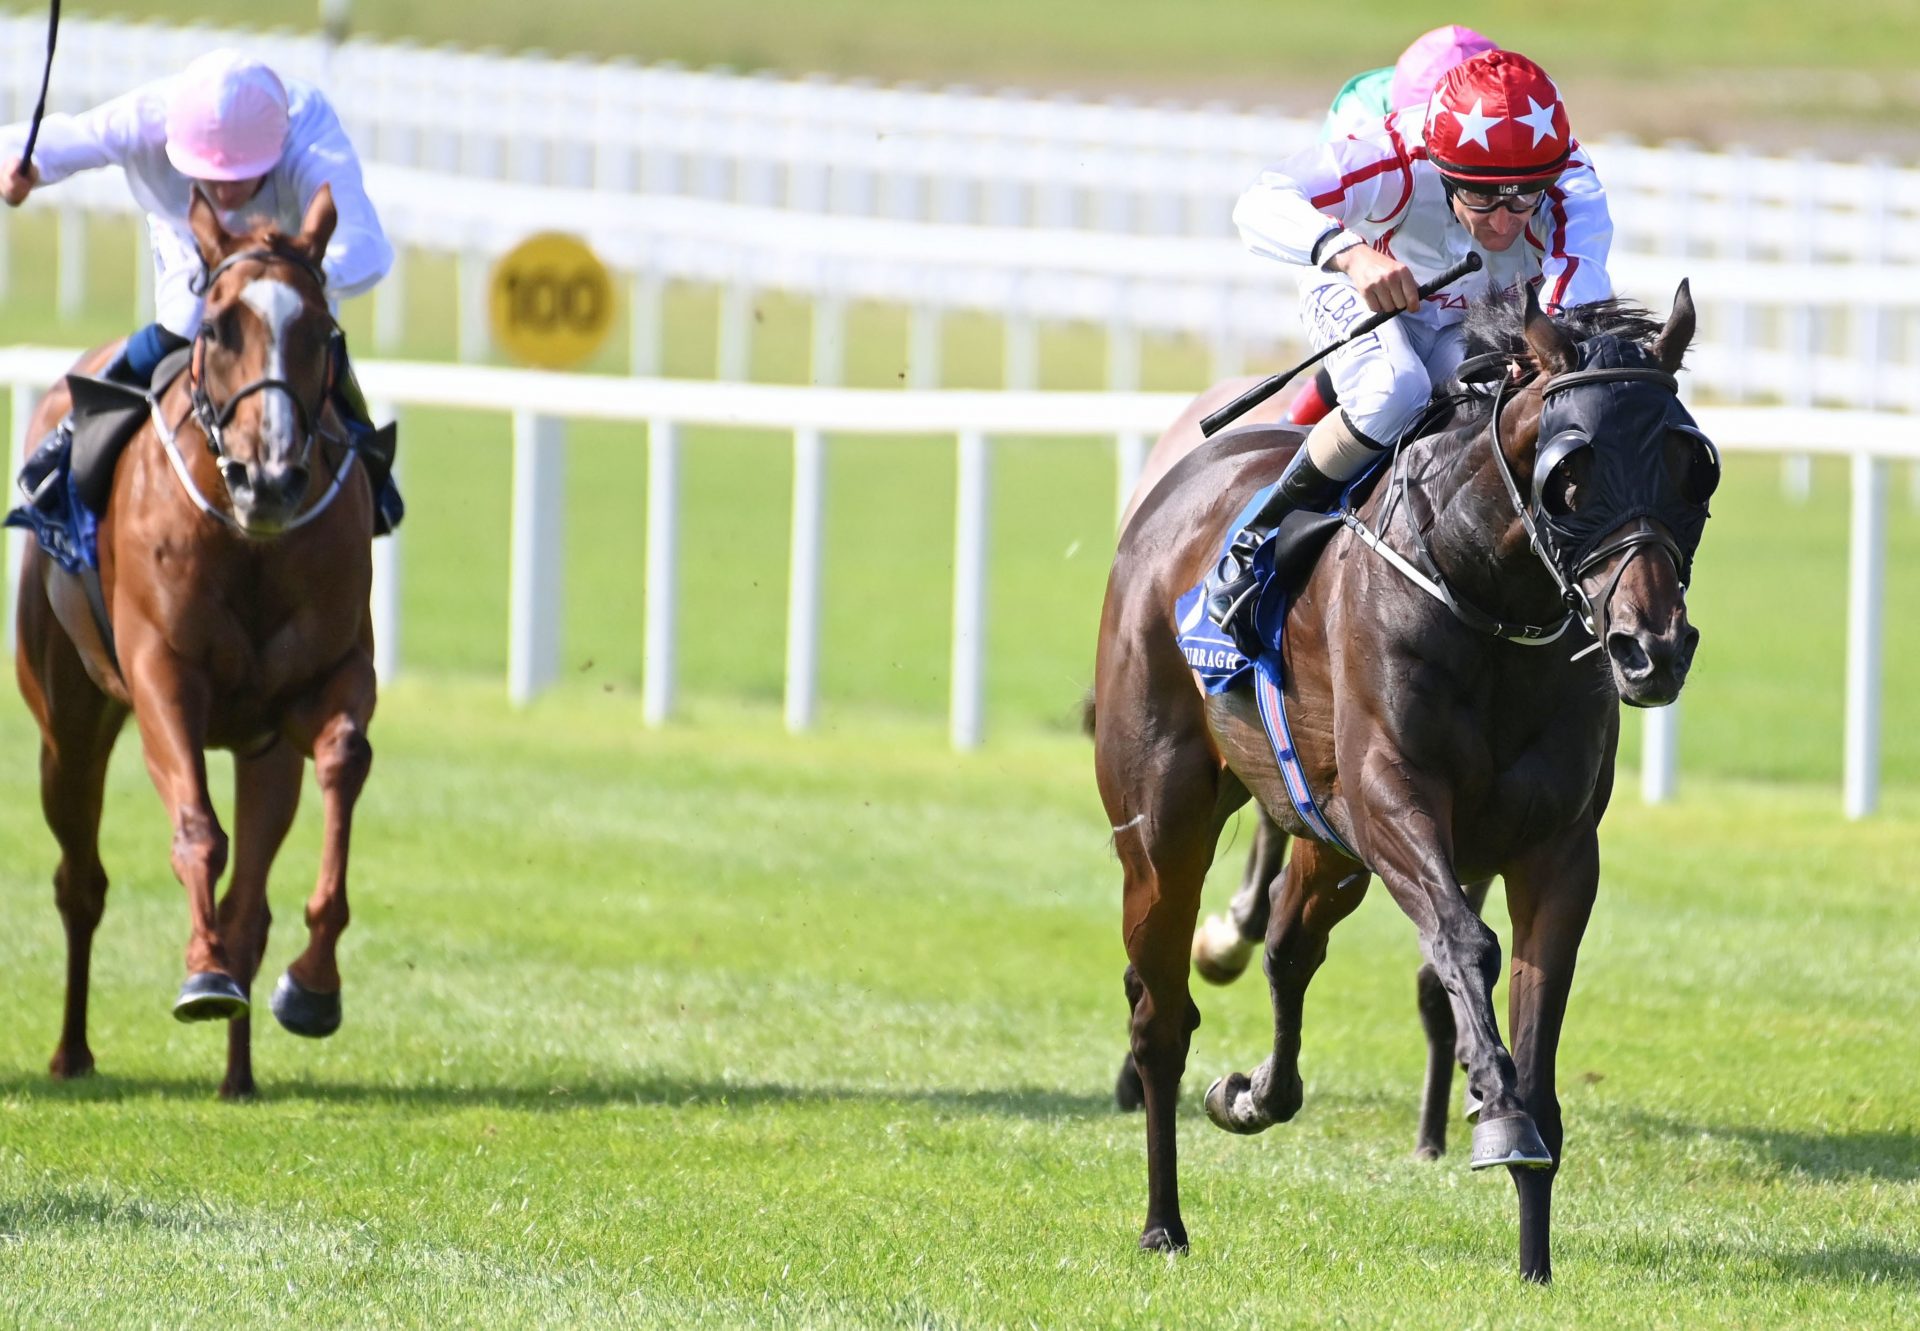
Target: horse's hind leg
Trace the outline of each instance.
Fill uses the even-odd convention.
[[[1114,826],[1114,845],[1124,869],[1124,939],[1129,961],[1124,980],[1131,1013],[1131,1057],[1138,1071],[1146,1114],[1149,1198],[1140,1246],[1151,1251],[1185,1251],[1188,1242],[1179,1207],[1175,1121],[1179,1084],[1199,1014],[1190,997],[1188,952],[1202,885],[1224,815],[1220,807],[1221,773],[1197,726],[1189,737],[1142,743],[1138,735],[1118,734],[1103,715],[1097,757],[1103,799]]]
[[[41,727],[40,769],[43,812],[62,854],[54,876],[56,903],[62,917],[68,944],[67,979],[61,1037],[48,1067],[55,1078],[79,1077],[91,1072],[95,1064],[86,1035],[92,939],[104,911],[108,880],[97,849],[105,777],[112,748],[125,719],[126,709],[95,686],[47,601],[35,553],[22,573],[17,668],[21,690]]]
[[[1304,999],[1310,980],[1325,958],[1329,931],[1359,905],[1369,881],[1366,870],[1342,854],[1318,843],[1300,841],[1281,881],[1268,931],[1265,961],[1276,1024],[1272,1054],[1250,1075],[1233,1073],[1214,1082],[1206,1097],[1207,1114],[1216,1125],[1235,1133],[1253,1133],[1294,1117],[1302,1102],[1302,1083],[1298,1069]]]
[[[279,741],[261,755],[236,759],[233,871],[219,905],[219,928],[235,981],[249,996],[264,954],[271,918],[267,895],[269,870],[297,811],[305,759],[292,745]],[[254,1095],[250,1016],[240,1016],[229,1022],[228,1066],[219,1092],[223,1098],[242,1098]]]
[[[311,753],[322,797],[324,822],[322,857],[316,887],[304,910],[310,941],[277,986],[271,1002],[276,1019],[292,1033],[317,1038],[332,1035],[342,1022],[341,985],[336,946],[349,920],[347,877],[353,811],[371,768],[373,749],[365,734],[374,708],[376,687],[369,640],[353,653],[309,705],[298,708],[289,725],[299,743]]]
[[[1454,1066],[1462,1061],[1450,999],[1433,966],[1423,963],[1417,975],[1417,1003],[1428,1042],[1428,1055],[1415,1157],[1428,1161],[1440,1158],[1445,1152],[1448,1109]],[[1480,915],[1492,880],[1466,884],[1463,890],[1475,914]],[[1469,1087],[1465,1108],[1468,1119],[1477,1118],[1479,1106]]]
[[[1261,808],[1243,879],[1226,916],[1209,916],[1195,932],[1192,950],[1194,969],[1211,984],[1228,984],[1243,974],[1255,947],[1266,935],[1271,907],[1271,891],[1280,872],[1289,838]]]

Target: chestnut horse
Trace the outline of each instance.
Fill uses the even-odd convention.
[[[1175,1110],[1196,1010],[1189,995],[1188,960],[1203,879],[1225,820],[1250,798],[1296,841],[1274,893],[1265,946],[1275,1019],[1274,1050],[1255,1072],[1222,1077],[1207,1093],[1208,1117],[1228,1131],[1253,1133],[1294,1116],[1303,1098],[1297,1062],[1305,991],[1335,924],[1357,906],[1374,874],[1417,926],[1423,958],[1450,1013],[1478,1114],[1472,1166],[1509,1166],[1519,1195],[1521,1274],[1550,1279],[1550,1197],[1563,1137],[1553,1066],[1577,950],[1598,886],[1597,826],[1610,797],[1621,703],[1661,706],[1679,695],[1697,640],[1683,597],[1719,460],[1675,398],[1674,376],[1694,330],[1693,306],[1683,283],[1664,326],[1605,302],[1603,328],[1556,322],[1533,305],[1505,317],[1514,366],[1492,394],[1457,396],[1440,428],[1407,443],[1292,599],[1284,648],[1285,697],[1294,745],[1325,820],[1356,856],[1316,838],[1290,800],[1249,690],[1204,696],[1176,644],[1173,604],[1202,577],[1252,494],[1279,474],[1301,431],[1255,424],[1198,447],[1191,438],[1162,441],[1176,457],[1123,528],[1102,615],[1093,700],[1097,778],[1123,871],[1131,1050],[1146,1109],[1149,1193],[1142,1248],[1180,1251],[1188,1245],[1177,1190]],[[1473,899],[1496,874],[1504,879],[1514,932],[1509,1055],[1491,1003],[1501,952]]]
[[[97,837],[108,758],[129,710],[139,726],[148,771],[172,823],[172,868],[186,890],[191,920],[185,980],[173,1010],[181,1020],[229,1020],[224,1097],[251,1095],[250,990],[268,938],[267,872],[296,812],[306,757],[313,759],[324,804],[324,842],[317,886],[305,909],[310,941],[274,992],[274,1015],[297,1035],[329,1036],[341,1021],[336,943],[348,920],[346,874],[352,812],[372,762],[366,731],[376,702],[370,619],[372,494],[326,403],[335,371],[328,343],[334,328],[319,267],[336,220],[330,192],[320,189],[298,234],[227,235],[207,201],[195,194],[190,220],[208,275],[203,323],[187,368],[160,397],[119,460],[98,532],[98,566],[109,635],[102,635],[78,578],[30,547],[19,590],[17,672],[22,691],[41,728],[42,803],[61,853],[54,889],[69,943],[65,1014],[50,1071],[63,1079],[93,1070],[86,1026],[91,945],[108,889]],[[234,877],[216,906],[216,888],[230,845],[210,802],[204,752],[210,746],[235,752]],[[37,438],[69,409],[64,382],[41,403],[33,426]],[[112,348],[94,352],[77,368],[98,369]]]

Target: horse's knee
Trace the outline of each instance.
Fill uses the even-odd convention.
[[[104,869],[97,860],[90,864],[78,864],[64,858],[55,873],[54,882],[56,905],[68,927],[90,933],[97,928],[103,915],[108,881]]]
[[[185,815],[177,826],[173,840],[172,859],[176,873],[184,883],[196,880],[210,883],[218,880],[226,868],[229,845],[227,836],[210,814],[196,811]]]
[[[316,777],[322,788],[356,791],[363,785],[370,771],[373,754],[371,743],[357,724],[348,724],[330,732],[316,748],[315,757]]]
[[[1462,922],[1458,928],[1441,930],[1434,940],[1431,965],[1449,988],[1470,978],[1478,981],[1483,992],[1490,992],[1499,977],[1502,955],[1498,938],[1486,924],[1476,918]]]

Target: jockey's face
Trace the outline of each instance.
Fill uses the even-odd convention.
[[[241,207],[254,198],[264,184],[265,176],[238,181],[199,181],[200,187],[215,207],[224,212],[231,212]]]
[[[1504,207],[1485,213],[1469,211],[1456,196],[1449,201],[1455,216],[1480,248],[1490,253],[1498,253],[1507,250],[1522,236],[1532,214],[1517,214]]]

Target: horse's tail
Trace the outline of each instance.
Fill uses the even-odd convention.
[[[1081,728],[1084,734],[1090,738],[1095,735],[1095,692],[1093,688],[1089,687],[1081,703]]]

